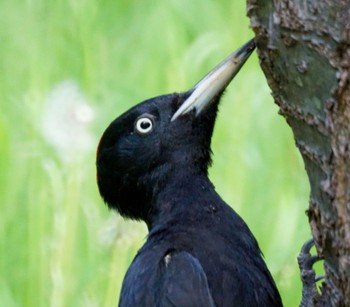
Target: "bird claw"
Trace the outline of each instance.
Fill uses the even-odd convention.
[[[323,258],[318,255],[311,255],[310,251],[311,249],[315,244],[313,239],[310,239],[303,245],[300,253],[298,256],[298,262],[302,277],[303,277],[304,274],[309,275],[311,275],[308,273],[312,273],[315,275],[314,268],[313,270],[313,265],[317,262],[321,260],[323,260]],[[324,275],[315,276],[315,277],[313,282],[319,281],[325,277]],[[311,271],[313,272],[308,272]]]
[[[322,274],[315,277],[315,282],[317,282],[323,279],[325,279],[325,274]]]
[[[313,266],[316,262],[323,259],[323,258],[317,255],[311,255],[310,250],[315,244],[313,239],[310,239],[303,245],[300,253],[297,258],[301,275],[301,279],[303,287],[302,288],[302,300],[299,307],[309,307],[314,306],[314,299],[319,295],[316,286],[316,282],[317,282],[325,278],[325,275],[316,276]]]

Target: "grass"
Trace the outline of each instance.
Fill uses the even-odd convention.
[[[252,37],[243,1],[201,1],[169,0],[165,1],[27,0],[1,0],[0,5],[0,202],[1,206],[0,225],[0,306],[116,306],[123,277],[127,268],[147,234],[145,225],[124,220],[106,208],[99,197],[95,181],[95,150],[100,136],[110,121],[137,102],[160,94],[188,89],[211,68],[228,54]],[[308,205],[308,184],[301,159],[294,145],[292,134],[271,98],[255,53],[224,95],[213,140],[214,163],[209,175],[222,196],[246,221],[257,238],[282,295],[285,306],[297,306],[302,292],[295,258],[303,242],[309,238],[309,229],[304,212]]]

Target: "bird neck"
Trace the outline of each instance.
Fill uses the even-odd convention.
[[[190,172],[186,169],[178,168],[178,167],[165,177],[167,178],[162,184],[158,185],[158,188],[154,194],[152,200],[149,213],[145,221],[150,231],[156,227],[167,224],[174,221],[183,220],[184,217],[189,218],[192,216],[197,216],[198,212],[202,211],[207,195],[213,191],[216,193],[213,185],[210,181],[206,173],[196,173]]]

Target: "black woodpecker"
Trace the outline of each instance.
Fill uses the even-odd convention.
[[[103,134],[97,150],[97,178],[100,194],[109,207],[116,210],[124,217],[143,221],[147,224],[149,232],[147,240],[135,257],[126,274],[121,291],[119,306],[186,306],[191,307],[220,306],[282,306],[281,298],[271,275],[262,257],[257,241],[241,217],[221,199],[208,177],[208,167],[211,163],[211,139],[220,99],[225,89],[254,50],[256,44],[251,40],[224,60],[187,92],[169,94],[153,98],[140,103],[123,114],[112,122]]]

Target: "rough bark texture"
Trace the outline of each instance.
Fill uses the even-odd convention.
[[[248,0],[247,10],[256,39],[261,66],[265,74],[275,100],[280,108],[280,112],[286,119],[293,131],[297,146],[302,154],[311,186],[310,204],[308,212],[309,220],[318,251],[325,259],[326,281],[320,297],[314,305],[350,306],[350,76],[350,1],[346,0]],[[299,242],[292,243],[302,245],[302,237]]]

